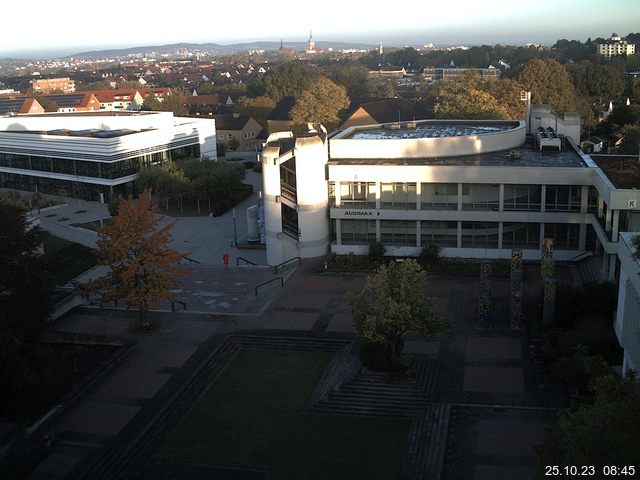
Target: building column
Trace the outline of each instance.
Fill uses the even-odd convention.
[[[457,223],[457,248],[462,248],[462,223],[463,222],[459,221]]]
[[[546,184],[542,184],[544,185],[541,185],[541,212],[545,212],[546,198]],[[541,239],[542,241],[542,237],[541,235]]]
[[[341,183],[342,182],[338,181],[334,183],[334,188],[335,204],[335,208],[341,208]]]
[[[457,204],[457,209],[458,211],[462,211],[462,186],[463,184],[462,183],[458,183],[458,187]]]
[[[416,182],[416,210],[421,210],[421,187],[422,183],[420,182]]]
[[[588,211],[588,186],[584,184],[581,188],[581,205],[580,212],[583,213],[587,213]]]
[[[381,223],[379,219],[376,219],[376,242],[381,242]],[[378,199],[377,204],[379,201]]]
[[[613,210],[612,229],[612,240],[613,242],[617,242],[618,238],[619,222],[620,214],[620,210],[616,209],[617,210]]]
[[[336,244],[338,245],[342,245],[341,234],[341,219],[337,218],[339,219],[335,219],[336,221]]]
[[[545,237],[545,232],[544,223],[541,223],[540,226],[540,240],[538,248],[539,252],[541,250],[543,241]]]
[[[597,214],[598,218],[602,218],[604,215],[604,201],[600,195],[598,193],[598,210]]]
[[[610,232],[612,227],[612,210],[608,208],[605,215],[605,230],[606,232]]]
[[[583,252],[586,248],[586,241],[587,225],[585,224],[580,224],[579,229],[579,250]]]
[[[499,186],[499,211],[502,212],[504,211],[504,185],[502,182]],[[500,229],[502,229],[502,222],[500,222]],[[500,239],[500,243],[501,245],[501,241]]]
[[[503,242],[502,237],[503,239],[503,222],[498,222],[498,249],[502,249],[503,247]],[[501,198],[500,205],[502,208],[502,193],[503,191],[501,187]]]
[[[421,247],[421,234],[420,236],[421,228],[421,222],[422,221],[418,220],[416,222],[416,245],[417,247]]]
[[[376,197],[375,206],[376,210],[379,210],[381,205],[381,182],[375,182],[376,186]],[[379,223],[378,221],[377,226],[378,233],[377,236],[379,242]]]
[[[615,279],[616,268],[617,260],[617,255],[613,254],[610,257],[609,265],[608,278],[609,281],[614,281]]]

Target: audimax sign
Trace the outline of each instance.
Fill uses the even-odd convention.
[[[344,211],[344,216],[352,216],[363,217],[374,216],[378,216],[381,214],[377,211],[357,210],[348,210]]]

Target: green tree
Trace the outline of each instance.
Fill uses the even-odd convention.
[[[621,133],[623,136],[623,141],[620,148],[620,152],[631,154],[637,154],[640,150],[640,124],[637,123],[632,125],[627,125],[622,128]]]
[[[118,214],[113,219],[113,224],[98,229],[97,253],[100,263],[109,268],[106,275],[85,284],[86,291],[98,293],[102,305],[111,300],[122,300],[130,307],[138,309],[141,327],[146,328],[150,327],[145,313],[159,306],[162,301],[173,299],[172,289],[179,285],[179,277],[182,273],[177,266],[183,255],[169,246],[172,240],[171,233],[176,221],[162,227],[150,199],[150,192],[146,189],[135,202],[130,198],[120,202]]]
[[[243,115],[248,115],[252,117],[264,127],[267,125],[267,119],[276,104],[269,96],[259,96],[254,98],[248,97],[240,97],[236,109],[237,112]]]
[[[368,85],[368,69],[362,65],[352,65],[341,68],[333,74],[333,78],[337,83],[345,87],[350,98],[363,98],[368,96],[369,92]]]
[[[402,353],[403,343],[403,335],[408,332],[421,335],[434,335],[446,329],[446,322],[434,312],[433,299],[427,296],[425,291],[426,273],[414,259],[407,259],[399,264],[393,261],[379,267],[376,274],[367,278],[362,291],[357,294],[348,293],[345,297],[352,312],[353,326],[366,341],[382,345],[386,350],[388,357],[388,365],[392,366]]]
[[[272,99],[276,103],[286,96],[292,96],[299,97],[309,86],[317,75],[299,64],[294,62],[287,62],[278,67],[271,75],[265,77],[265,81],[266,95]]]
[[[629,465],[632,459],[640,459],[640,437],[637,432],[637,426],[640,421],[640,383],[633,377],[622,378],[617,375],[608,372],[592,381],[591,388],[595,396],[594,404],[584,404],[575,411],[564,415],[556,426],[547,432],[544,442],[537,448],[539,469],[538,478],[544,478],[544,465],[594,465],[597,472],[602,472],[602,467],[612,465]],[[600,364],[599,371],[608,370],[605,365]]]
[[[519,119],[524,117],[524,106],[520,99],[520,91],[524,88],[518,82],[512,79],[491,80],[483,78],[476,71],[467,71],[457,79],[449,81],[441,81],[434,87],[433,92],[435,98],[434,110],[438,118],[498,119]]]
[[[152,111],[168,111],[172,112],[174,116],[186,116],[188,113],[188,109],[185,103],[188,93],[184,90],[180,88],[171,88],[171,94],[166,96],[164,100],[160,101],[150,94],[145,97],[142,107],[143,110]]]
[[[292,121],[296,124],[303,124],[308,122],[317,123],[322,123],[326,126],[335,126],[339,123],[338,113],[349,106],[349,99],[346,93],[345,87],[337,84],[325,77],[319,77],[310,84],[309,88],[298,97],[295,104],[290,113]]]
[[[519,81],[523,84],[526,89],[532,93],[532,102],[535,104],[544,104],[549,105],[555,114],[561,114],[575,110],[575,90],[570,77],[565,68],[558,61],[551,59],[535,59],[525,65],[519,76]]]

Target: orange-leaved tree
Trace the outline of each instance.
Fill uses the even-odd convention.
[[[151,203],[151,191],[145,190],[135,202],[131,197],[120,200],[117,214],[113,218],[113,223],[98,229],[97,254],[100,264],[110,267],[107,274],[86,284],[86,290],[99,294],[101,307],[111,300],[123,300],[129,307],[138,308],[142,328],[150,326],[145,313],[151,309],[157,308],[162,300],[172,300],[173,296],[171,290],[180,284],[179,277],[183,272],[177,266],[183,255],[169,246],[172,239],[171,232],[175,222],[160,227],[160,217],[155,214],[156,207]]]

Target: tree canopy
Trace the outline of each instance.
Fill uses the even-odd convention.
[[[329,126],[335,126],[339,121],[338,112],[348,107],[350,102],[344,86],[337,84],[325,77],[317,77],[310,85],[297,99],[295,104],[290,113],[292,121],[296,124],[303,124],[309,122],[318,123],[322,123]]]
[[[439,82],[433,89],[434,100],[434,110],[438,118],[492,119],[519,119],[524,117],[524,105],[520,98],[520,92],[524,89],[518,82],[512,79],[506,79],[492,80],[483,78],[476,71],[468,71],[455,80]]]
[[[266,95],[272,99],[276,103],[286,96],[292,96],[299,97],[309,86],[316,76],[316,74],[297,63],[293,62],[288,62],[281,65],[269,75],[265,77],[265,83]]]
[[[348,293],[345,298],[352,311],[353,326],[368,341],[385,345],[388,349],[390,363],[402,353],[402,336],[408,332],[421,335],[434,335],[445,329],[446,323],[434,310],[433,299],[427,296],[425,291],[426,273],[414,259],[407,259],[399,264],[393,261],[379,267],[376,274],[367,278],[362,291],[357,294]]]
[[[540,466],[549,465],[594,465],[600,473],[603,466],[618,465],[628,465],[632,459],[640,459],[640,437],[637,431],[637,426],[640,421],[640,383],[633,377],[622,378],[607,371],[606,374],[595,379],[591,386],[595,399],[592,404],[584,404],[574,412],[564,415],[556,426],[548,432],[543,444],[538,447],[538,462]]]
[[[163,300],[171,300],[173,296],[171,290],[179,285],[179,277],[182,273],[177,266],[183,255],[169,246],[172,240],[171,231],[176,222],[160,227],[160,221],[150,200],[150,192],[145,190],[136,202],[130,198],[121,200],[112,224],[98,229],[97,253],[100,263],[110,268],[106,275],[84,285],[89,292],[97,292],[102,306],[111,300],[124,301],[127,305],[138,309],[142,326],[147,328],[146,311],[158,307]]]
[[[185,116],[188,114],[188,110],[185,104],[185,101],[188,96],[187,92],[180,88],[171,88],[171,95],[167,95],[163,101],[158,100],[152,95],[147,95],[144,100],[142,107],[143,110],[162,111],[170,111],[176,116]]]
[[[535,59],[525,65],[519,76],[519,81],[527,90],[531,91],[533,104],[544,104],[549,105],[555,114],[561,114],[568,112],[575,111],[575,90],[570,77],[565,67],[556,60],[550,59]]]

